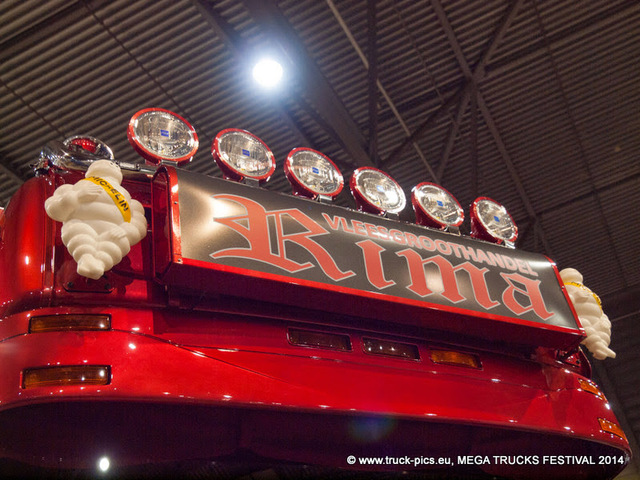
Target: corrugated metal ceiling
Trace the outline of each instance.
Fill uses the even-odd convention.
[[[637,1],[501,0],[478,2],[463,0],[382,0],[375,2],[375,53],[370,47],[368,2],[351,0],[127,1],[66,1],[6,0],[0,4],[0,204],[5,205],[20,183],[29,177],[40,148],[48,141],[84,132],[110,143],[120,161],[138,161],[126,138],[126,125],[133,112],[151,106],[168,108],[188,118],[197,129],[202,145],[189,169],[219,175],[209,153],[209,143],[222,128],[242,127],[260,136],[274,151],[280,168],[267,188],[289,192],[281,167],[287,152],[304,144],[324,152],[338,164],[347,178],[359,164],[378,164],[398,180],[407,193],[420,181],[440,182],[467,207],[479,193],[505,203],[522,230],[519,248],[546,253],[562,267],[576,267],[602,299],[613,321],[613,346],[619,358],[601,363],[596,369],[636,448],[640,434],[639,356],[640,320],[640,183],[640,5]],[[247,67],[254,50],[268,47],[289,57],[294,67],[286,90],[272,98],[251,85]],[[377,69],[375,117],[371,117],[369,77]],[[346,191],[338,198],[341,205],[353,205]]]

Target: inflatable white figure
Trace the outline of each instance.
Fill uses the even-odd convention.
[[[86,172],[85,178],[73,185],[65,184],[56,189],[53,195],[45,201],[45,210],[52,219],[63,222],[61,233],[62,241],[78,265],[77,271],[79,275],[93,279],[98,279],[120,261],[130,251],[130,247],[140,241],[147,234],[147,224],[142,204],[131,198],[130,194],[120,185],[123,177],[119,166],[110,160],[98,160],[90,165]]]
[[[583,343],[596,359],[603,360],[608,357],[616,358],[615,352],[608,348],[611,336],[611,323],[607,316],[603,311],[600,303],[600,299],[592,291],[582,284],[583,278],[581,274],[575,269],[569,268],[561,271],[560,275],[564,283],[565,287],[587,336]]]

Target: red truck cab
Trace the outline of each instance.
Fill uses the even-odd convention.
[[[45,149],[35,177],[22,184],[2,215],[0,261],[0,459],[45,469],[123,468],[198,460],[251,468],[279,465],[328,471],[413,472],[486,478],[611,478],[624,468],[630,456],[630,447],[604,395],[590,378],[590,364],[579,346],[584,334],[552,261],[543,256],[350,209],[199,174],[169,164],[156,167],[122,164],[123,187],[144,206],[149,232],[122,261],[96,281],[80,276],[60,237],[61,224],[48,217],[43,205],[59,186],[79,182],[93,156],[52,141]]]

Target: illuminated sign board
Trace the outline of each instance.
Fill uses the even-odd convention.
[[[562,347],[579,344],[582,333],[558,279],[555,265],[546,257],[381,217],[167,167],[154,179],[154,230],[161,228],[171,239],[170,246],[156,252],[157,276],[168,285],[199,286],[206,290],[314,309],[450,330],[506,340]]]

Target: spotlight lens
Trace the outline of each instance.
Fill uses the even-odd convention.
[[[259,84],[267,88],[271,88],[277,85],[281,80],[283,73],[283,68],[277,61],[270,59],[262,59],[253,67],[253,76],[255,81]]]
[[[379,214],[390,213],[398,213],[403,210],[406,204],[406,198],[401,188],[395,180],[385,173],[378,169],[371,167],[362,167],[355,170],[350,182],[350,188],[353,195],[360,210]]]
[[[213,142],[212,149],[212,154],[216,162],[220,167],[226,178],[241,181],[247,177],[263,182],[268,180],[275,170],[275,159],[271,151],[264,142],[254,135],[246,131],[238,129],[227,129],[218,133]]]
[[[493,200],[485,197],[482,197],[475,200],[472,206],[472,230],[482,239],[483,233],[487,234],[492,240],[500,243],[505,242],[515,242],[518,232],[516,225],[512,218],[504,206]]]
[[[114,155],[111,149],[107,144],[96,138],[84,135],[77,135],[65,139],[63,143],[65,147],[72,149],[80,149],[93,155],[104,159],[114,160]]]
[[[412,202],[418,222],[423,225],[436,228],[456,227],[462,224],[464,217],[464,213],[462,208],[456,199],[444,188],[432,183],[425,182],[420,184],[415,187],[412,193]]]
[[[189,162],[197,151],[199,143],[195,129],[185,119],[170,111],[158,108],[143,109],[132,116],[128,127],[127,134],[130,142],[136,151],[147,160],[153,164],[157,164],[166,161],[175,162],[180,165]]]
[[[297,148],[290,152],[285,161],[284,168],[285,174],[292,186],[295,194],[305,196],[311,198],[315,198],[319,195],[323,195],[331,197],[337,196],[343,188],[344,181],[341,173],[334,163],[327,157],[319,152],[308,148]]]

